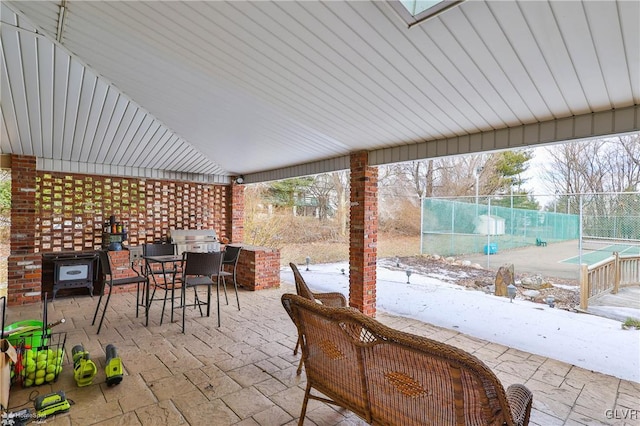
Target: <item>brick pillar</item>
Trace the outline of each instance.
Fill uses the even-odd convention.
[[[11,155],[11,201],[12,205],[11,212],[10,254],[8,260],[8,294],[7,301],[9,305],[18,305],[38,302],[41,298],[41,289],[42,261],[40,253],[35,253],[35,229],[36,213],[35,202],[36,180],[36,158],[31,156]]]
[[[349,247],[350,269],[350,291],[349,300],[350,306],[357,308],[365,314],[374,317],[376,312],[376,271],[377,249],[378,213],[377,188],[378,172],[377,167],[368,167],[368,152],[362,151],[350,155],[350,173],[351,188],[350,199],[351,203],[350,212],[350,242]]]
[[[231,186],[231,233],[228,237],[231,243],[242,243],[244,238],[244,212],[245,204],[244,193],[245,187],[234,182]]]

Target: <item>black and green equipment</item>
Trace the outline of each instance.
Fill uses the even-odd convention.
[[[44,418],[57,413],[69,411],[70,407],[70,404],[66,397],[65,392],[61,390],[56,392],[43,395],[36,397],[34,404],[35,404],[36,416],[39,418]]]
[[[90,358],[89,354],[82,345],[77,345],[72,348],[72,356],[74,364],[74,377],[79,387],[90,385],[97,372],[97,368],[94,362]]]
[[[123,377],[123,372],[122,363],[121,359],[117,356],[117,352],[115,346],[111,344],[108,344],[105,350],[106,354],[106,363],[105,367],[106,383],[108,386],[117,385],[122,381]]]

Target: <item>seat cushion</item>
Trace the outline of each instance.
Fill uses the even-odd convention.
[[[111,284],[114,286],[131,284],[138,283],[144,283],[147,281],[145,277],[139,276],[130,276],[132,277],[128,277],[120,278],[112,280]]]
[[[186,287],[192,286],[205,285],[212,285],[215,283],[209,277],[201,276],[195,276],[191,277],[187,277],[184,283]]]

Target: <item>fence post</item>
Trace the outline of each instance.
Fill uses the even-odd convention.
[[[425,202],[425,198],[421,196],[420,199],[420,255],[424,254],[423,249],[424,249],[423,245],[424,231],[424,216]]]
[[[614,284],[612,292],[612,294],[616,294],[618,293],[621,275],[620,266],[619,255],[618,251],[613,253],[614,257]]]
[[[580,308],[585,311],[587,310],[588,306],[589,293],[588,270],[588,264],[581,264],[580,273]]]

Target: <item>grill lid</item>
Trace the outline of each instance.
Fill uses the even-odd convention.
[[[218,242],[216,231],[212,229],[203,230],[184,229],[180,230],[173,230],[169,231],[169,238],[173,243],[177,244],[181,244],[193,242]]]
[[[182,255],[182,253],[186,251],[195,252],[208,252],[219,251],[220,247],[215,230],[194,230],[185,229],[181,230],[171,230],[168,236],[172,243],[176,244],[176,248],[178,255]]]

